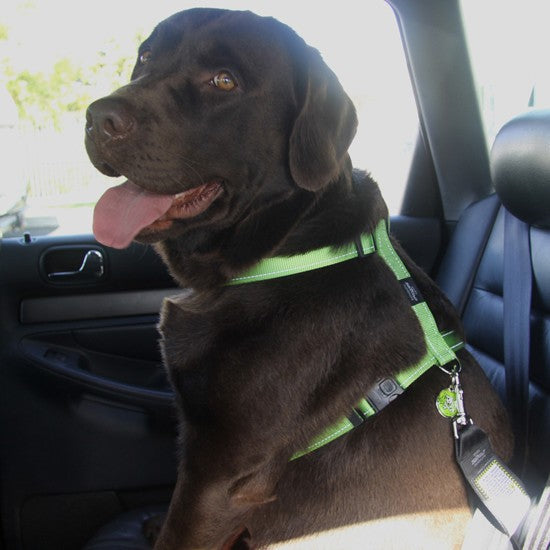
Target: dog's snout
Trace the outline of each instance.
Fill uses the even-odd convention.
[[[88,107],[86,115],[86,131],[88,135],[101,139],[124,139],[135,129],[136,121],[132,114],[129,106],[123,101],[117,98],[106,97],[96,101]]]

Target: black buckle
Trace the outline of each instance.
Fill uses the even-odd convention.
[[[378,381],[367,393],[367,398],[377,412],[381,410],[392,402],[396,398],[404,392],[403,388],[392,378],[386,378]]]
[[[359,236],[354,239],[354,244],[355,244],[358,255],[359,258],[363,258],[366,256],[361,239],[361,236]]]

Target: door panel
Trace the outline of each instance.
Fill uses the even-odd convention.
[[[150,248],[136,244],[123,251],[103,249],[90,237],[36,238],[31,241],[8,239],[0,246],[0,425],[1,433],[0,460],[3,536],[7,549],[79,549],[97,527],[124,509],[155,502],[167,502],[175,476],[175,425],[172,396],[161,364],[156,328],[159,306],[164,296],[178,292],[160,260]],[[46,272],[73,271],[71,264],[81,262],[79,254],[100,248],[104,259],[104,273],[98,278],[67,281],[49,280]]]
[[[73,294],[66,296],[53,296],[26,298],[22,300],[20,308],[20,323],[25,324],[45,323],[60,321],[73,321],[83,319],[115,318],[119,317],[151,314],[158,311],[164,297],[174,293],[174,289],[154,289],[150,290],[86,294]]]

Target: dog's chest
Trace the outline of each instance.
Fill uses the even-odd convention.
[[[211,348],[218,331],[211,315],[208,315],[186,307],[189,300],[188,296],[179,296],[166,299],[161,310],[161,318],[158,329],[161,335],[161,348],[165,365],[169,371],[191,368],[195,362],[203,361]]]
[[[173,297],[165,300],[161,312],[161,320],[159,326],[159,331],[161,335],[160,345],[165,368],[174,391],[187,419],[193,422],[200,423],[209,416],[209,404],[211,397],[212,379],[216,377],[213,371],[215,363],[214,352],[217,329],[209,316],[191,311],[185,308],[187,299],[183,297]]]

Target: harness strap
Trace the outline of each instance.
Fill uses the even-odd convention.
[[[257,282],[296,274],[337,264],[352,259],[373,253],[375,248],[373,235],[365,233],[355,242],[349,243],[337,248],[330,246],[321,248],[301,254],[290,256],[280,256],[263,259],[245,272],[230,280],[227,285],[236,285]]]
[[[406,389],[399,380],[405,378],[409,386],[431,367],[437,364],[435,357],[428,351],[420,362],[404,372],[414,371],[417,375],[414,381],[410,375],[403,377],[398,375],[394,378],[386,378],[381,380],[370,389],[365,397],[361,399],[353,409],[348,417],[344,417],[329,427],[312,440],[306,448],[295,453],[290,460],[294,460],[312,452],[335,440],[354,429],[379,412]],[[454,331],[439,334],[453,353],[464,347],[464,343]]]
[[[459,362],[454,352],[465,345],[454,331],[440,333],[432,313],[403,262],[396,252],[390,241],[385,220],[381,220],[374,231],[374,242],[377,252],[400,282],[420,323],[423,332],[427,350],[423,358],[417,363],[399,373],[393,378],[386,378],[377,382],[357,404],[348,417],[343,418],[325,430],[304,449],[294,454],[290,460],[294,460],[318,449],[354,429],[389,404],[432,366],[445,367],[450,364]]]
[[[435,358],[437,366],[444,366],[457,360],[455,353],[448,345],[440,333],[432,313],[403,262],[394,249],[389,238],[385,220],[383,220],[378,224],[374,235],[377,251],[400,282],[422,327],[428,352],[425,363],[410,368],[398,375],[398,380],[405,390],[414,380],[434,364],[430,362]],[[425,369],[416,375],[418,368]]]
[[[457,334],[452,331],[442,334],[438,330],[434,317],[407,269],[392,245],[388,233],[386,220],[381,220],[372,234],[363,234],[353,242],[339,247],[326,247],[288,257],[281,256],[263,259],[247,271],[230,280],[227,285],[236,285],[257,282],[293,275],[329,266],[377,252],[398,279],[422,328],[426,346],[426,353],[420,361],[391,378],[380,380],[374,385],[351,411],[349,416],[343,418],[325,430],[310,443],[307,448],[294,454],[291,461],[311,452],[347,433],[384,408],[430,368],[437,365],[441,367],[458,362],[455,351],[464,345]]]

